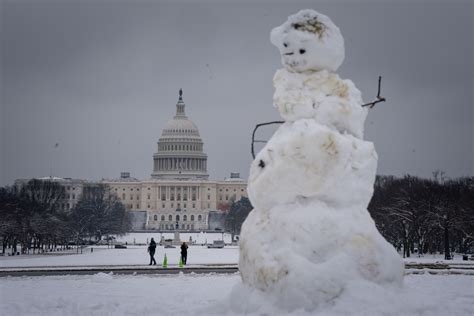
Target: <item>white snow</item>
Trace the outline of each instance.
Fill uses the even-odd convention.
[[[267,212],[252,210],[242,229],[239,267],[244,283],[274,296],[276,305],[291,312],[301,306],[311,310],[338,297],[354,282],[370,281],[378,284],[400,286],[403,272],[403,263],[393,248],[381,237],[368,213],[356,208],[331,208],[320,202],[312,200],[307,203],[295,203],[276,206]]]
[[[350,80],[343,80],[336,74],[326,71],[298,73],[292,72],[285,69],[280,69],[274,75],[273,82],[275,89],[273,100],[275,106],[285,121],[294,121],[304,118],[311,118],[320,124],[342,133],[346,132],[359,138],[363,138],[364,124],[368,111],[367,108],[360,107],[363,103],[361,93]]]
[[[231,238],[231,234],[227,233],[216,232],[214,233],[200,232],[198,233],[180,233],[180,240],[189,244],[212,244],[216,240],[224,240],[225,244],[230,244],[232,242]],[[158,243],[162,238],[167,239],[174,239],[174,233],[144,232],[141,233],[129,233],[125,235],[121,236],[116,236],[116,242],[120,242],[129,244],[147,244],[152,237]]]
[[[242,286],[238,275],[230,275],[122,276],[100,273],[93,276],[14,277],[0,279],[0,314],[5,315],[183,315],[277,315],[286,314],[267,298],[254,294],[250,288],[238,293],[246,296],[235,296],[234,287]],[[302,307],[287,315],[398,315],[471,315],[473,310],[474,294],[473,288],[474,276],[448,276],[412,275],[405,277],[404,290],[388,290],[371,283],[352,283],[341,296],[330,303],[314,311],[307,311]],[[244,299],[248,300],[248,304],[242,304]]]
[[[83,254],[57,255],[35,255],[4,257],[0,257],[0,268],[15,267],[21,267],[72,266],[76,267],[80,266],[121,265],[147,265],[149,262],[149,257],[146,246],[130,246],[126,249],[107,249],[106,246],[94,247],[92,254],[89,247],[83,250]],[[209,249],[204,246],[189,246],[188,251],[188,266],[207,264],[236,264],[238,260],[238,246],[226,246],[221,249]],[[169,265],[178,265],[180,256],[180,248],[165,248],[159,245],[156,250],[155,257],[158,264],[161,264],[166,253]]]
[[[126,249],[109,249],[105,246],[98,247],[94,246],[94,252],[90,253],[90,248],[85,248],[82,254],[76,254],[74,250],[68,254],[29,255],[11,256],[0,256],[0,269],[8,269],[34,267],[67,267],[114,266],[133,266],[142,265],[147,267],[149,259],[145,246],[130,246]],[[189,246],[188,262],[189,266],[202,265],[237,265],[239,257],[239,248],[236,246],[226,246],[222,249],[210,249],[200,246]],[[413,257],[404,259],[405,263],[427,263],[431,264],[438,263],[450,265],[451,269],[459,267],[469,267],[474,273],[474,261],[463,261],[461,255],[454,255],[454,260],[444,260],[442,255],[426,255],[423,257]],[[155,256],[158,263],[161,265],[165,252],[167,255],[169,265],[177,265],[180,255],[178,247],[173,249],[158,246]],[[279,239],[284,239],[284,231],[282,235]]]
[[[271,42],[280,50],[282,64],[289,70],[297,72],[327,70],[335,72],[342,63],[344,59],[344,40],[338,27],[332,22],[330,18],[313,10],[303,10],[291,16],[290,16],[286,22],[280,26],[273,29],[270,36]]]
[[[105,246],[98,247],[94,245],[94,252],[90,253],[90,248],[83,249],[83,253],[76,254],[74,250],[68,254],[54,253],[46,255],[38,255],[0,256],[0,268],[7,269],[33,267],[69,267],[112,266],[135,266],[140,265],[147,266],[149,259],[145,246],[130,246],[126,249],[109,249]],[[201,246],[190,246],[189,250],[188,260],[189,266],[200,265],[237,265],[239,257],[239,248],[236,246],[226,246],[221,249],[211,249]],[[451,269],[459,267],[467,267],[474,272],[474,261],[463,261],[461,255],[455,254],[453,260],[444,260],[444,255],[440,254],[436,255],[427,255],[423,257],[414,257],[402,259],[407,263],[417,264],[422,263],[433,264],[438,263],[450,265]],[[180,255],[178,247],[173,249],[158,246],[155,256],[158,263],[162,263],[164,253],[166,253],[169,265],[177,265]],[[279,239],[284,239],[284,231]]]
[[[359,90],[349,80],[342,80],[330,71],[336,70],[342,62],[344,54],[342,35],[329,18],[313,10],[304,10],[288,18],[287,22],[272,31],[271,40],[279,49],[285,69],[278,70],[274,78],[275,91],[274,98],[275,106],[285,121],[257,155],[251,166],[248,184],[248,195],[254,208],[242,226],[240,241],[239,269],[244,284],[236,286],[233,295],[243,302],[239,307],[244,309],[256,307],[255,298],[263,297],[279,309],[291,312],[301,309],[312,311],[329,304],[353,288],[368,287],[378,292],[397,291],[402,286],[404,264],[395,250],[379,233],[366,208],[372,195],[377,163],[377,156],[373,144],[363,140],[363,126],[368,111],[361,108],[362,100]]]
[[[303,119],[293,122],[286,122],[279,128],[265,146],[257,155],[251,166],[247,190],[252,204],[256,209],[266,212],[272,207],[281,204],[295,202],[302,199],[315,199],[323,202],[331,206],[361,206],[365,208],[369,202],[372,195],[377,161],[377,155],[372,143],[361,140],[350,135],[343,135],[311,119]],[[289,213],[293,207],[288,206]]]

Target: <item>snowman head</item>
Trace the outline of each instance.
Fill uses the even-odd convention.
[[[282,64],[290,71],[297,72],[326,70],[335,72],[342,63],[344,59],[344,41],[339,29],[331,20],[330,18],[313,10],[306,9],[290,16],[284,24],[273,29],[271,33],[271,42],[280,50]]]

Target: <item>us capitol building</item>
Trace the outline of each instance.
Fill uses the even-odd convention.
[[[236,173],[231,173],[230,178],[220,181],[209,180],[209,176],[207,172],[207,155],[204,151],[204,145],[197,127],[185,114],[185,105],[181,89],[176,107],[176,115],[165,124],[157,144],[157,150],[153,157],[153,171],[149,180],[139,180],[130,176],[129,172],[122,172],[119,179],[103,179],[100,183],[107,184],[112,192],[115,192],[132,215],[135,230],[141,229],[167,231],[177,229],[181,231],[211,229],[209,218],[211,213],[216,213],[220,209],[225,209],[233,201],[237,201],[242,197],[247,195],[246,189],[247,183]],[[84,186],[92,182],[67,178],[47,178],[42,179],[52,179],[62,184],[66,191],[66,198],[60,205],[65,209],[71,209],[78,202]],[[23,182],[28,180],[17,180],[17,182]]]

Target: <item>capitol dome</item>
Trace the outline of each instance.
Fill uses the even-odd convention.
[[[185,104],[182,97],[182,91],[180,88],[178,101],[176,105],[176,115],[165,124],[158,142],[158,151],[153,155],[154,163],[152,178],[161,179],[192,179],[190,178],[204,179],[208,179],[207,168],[207,156],[203,151],[203,142],[201,138],[197,127],[185,114]]]

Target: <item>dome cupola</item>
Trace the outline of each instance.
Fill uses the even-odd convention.
[[[207,156],[203,151],[203,143],[197,127],[185,114],[185,106],[182,89],[180,89],[178,101],[176,105],[176,115],[166,123],[162,131],[158,144],[157,152],[153,155],[154,163],[152,178],[163,179],[189,179],[193,178],[204,179],[208,179],[207,168]]]

